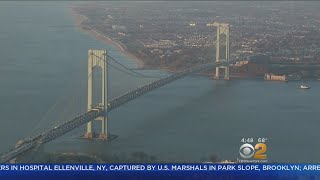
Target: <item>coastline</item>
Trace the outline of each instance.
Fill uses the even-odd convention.
[[[135,61],[135,62],[140,70],[141,69],[144,67],[144,61],[138,58],[133,54],[128,51],[125,46],[114,40],[110,37],[99,32],[93,28],[89,26],[84,26],[82,23],[88,19],[87,17],[81,14],[80,14],[73,9],[75,6],[70,5],[70,11],[75,20],[75,23],[78,29],[79,30],[87,33],[91,36],[92,36],[98,40],[106,44],[114,46],[114,47],[122,53],[126,55],[129,59]]]
[[[146,67],[143,60],[135,56],[135,55],[128,51],[126,47],[122,44],[114,40],[110,37],[104,34],[89,26],[87,26],[83,25],[84,20],[85,21],[89,19],[85,16],[77,12],[74,8],[78,6],[75,5],[70,5],[69,8],[72,16],[74,17],[75,23],[78,29],[79,30],[89,34],[89,35],[94,37],[96,39],[108,45],[112,45],[113,46],[119,51],[129,58],[129,59],[134,61],[137,65],[138,69],[142,69],[146,68]],[[156,69],[168,72],[173,74],[177,72],[178,71],[168,68],[156,68]],[[197,75],[208,76],[213,76],[213,74],[203,73],[196,73]]]

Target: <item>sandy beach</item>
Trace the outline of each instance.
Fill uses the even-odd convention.
[[[144,67],[144,62],[128,51],[125,46],[114,40],[110,37],[99,32],[95,29],[91,27],[88,26],[84,27],[84,25],[82,23],[88,19],[87,17],[76,12],[73,8],[73,6],[70,6],[70,11],[73,16],[74,16],[76,27],[77,25],[78,29],[87,33],[99,40],[109,45],[111,44],[112,45],[128,57],[129,59],[134,60],[140,69]]]

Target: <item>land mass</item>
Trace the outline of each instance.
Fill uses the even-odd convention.
[[[215,61],[215,53],[216,30],[212,27],[205,26],[209,22],[223,22],[231,25],[231,48],[230,58],[240,62],[232,65],[230,71],[232,75],[242,77],[262,77],[267,73],[291,76],[297,78],[320,78],[320,71],[318,67],[320,63],[320,40],[319,23],[316,23],[318,16],[301,10],[302,3],[292,3],[294,13],[287,11],[288,7],[285,3],[274,5],[260,5],[259,2],[250,3],[250,12],[246,3],[238,3],[235,9],[234,3],[220,2],[187,3],[188,5],[176,2],[165,3],[151,2],[128,2],[124,3],[106,2],[91,2],[93,3],[78,4],[71,7],[72,11],[76,18],[77,25],[80,29],[89,33],[96,38],[114,46],[137,62],[139,68],[158,69],[165,69],[171,71],[177,71]],[[224,11],[229,7],[234,7],[232,12]],[[215,70],[209,70],[204,74],[213,74]],[[310,11],[318,11],[313,7],[309,6]],[[222,60],[225,49],[221,47]]]

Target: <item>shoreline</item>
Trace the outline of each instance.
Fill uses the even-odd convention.
[[[145,68],[144,67],[144,61],[138,58],[133,54],[128,51],[125,46],[114,40],[110,37],[99,32],[95,29],[89,26],[84,26],[82,23],[89,18],[77,12],[72,8],[76,7],[72,5],[70,7],[70,11],[75,20],[75,23],[78,29],[79,30],[89,34],[91,36],[92,36],[96,39],[108,45],[112,45],[113,46],[119,51],[129,58],[129,59],[134,61],[137,64],[138,68],[139,69]]]

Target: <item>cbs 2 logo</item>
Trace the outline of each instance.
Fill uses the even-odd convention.
[[[240,154],[242,158],[247,159],[254,157],[254,159],[266,159],[267,155],[265,154],[263,154],[267,151],[267,147],[266,144],[262,143],[259,143],[254,146],[256,147],[254,147],[250,144],[246,143],[241,146],[239,150],[239,154]]]

